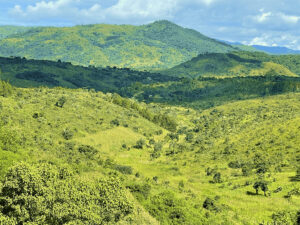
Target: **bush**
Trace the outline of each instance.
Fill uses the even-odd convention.
[[[141,139],[137,141],[135,146],[134,147],[138,149],[143,149],[143,148],[145,144],[145,140],[143,139]]]
[[[71,140],[72,139],[74,135],[73,131],[71,131],[71,130],[67,128],[67,129],[64,130],[62,134],[62,136],[63,136],[65,140]]]
[[[297,219],[297,213],[294,211],[279,211],[281,212],[274,213],[272,216],[273,224],[292,225],[300,224],[299,216],[298,217]],[[298,215],[299,215],[300,215],[299,212],[300,212],[299,210]]]
[[[6,97],[10,96],[13,92],[13,87],[8,83],[4,81],[0,81],[0,96],[5,97]]]
[[[87,156],[87,157],[91,157],[97,154],[98,152],[99,151],[92,146],[88,145],[82,145],[78,147],[78,151],[83,154]]]
[[[81,181],[76,177],[72,171],[67,168],[54,166],[49,164],[29,165],[25,163],[21,163],[11,168],[3,180],[0,186],[0,222],[4,224],[8,224],[12,221],[18,224],[98,224],[115,223],[125,216],[132,212],[133,207],[126,197],[126,193],[120,182],[117,178],[104,179],[93,182]]]
[[[203,208],[207,209],[208,210],[216,210],[216,208],[215,201],[212,199],[208,197],[208,199],[207,197],[203,203]]]
[[[64,96],[62,97],[56,102],[55,106],[62,108],[66,102],[67,100]]]
[[[116,164],[115,169],[123,174],[126,174],[131,175],[133,172],[132,167],[129,166],[117,165]]]

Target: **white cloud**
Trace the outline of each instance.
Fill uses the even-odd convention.
[[[256,21],[260,23],[264,22],[269,18],[271,18],[269,17],[273,14],[270,12],[264,13],[264,11],[261,15],[257,15],[255,18]]]

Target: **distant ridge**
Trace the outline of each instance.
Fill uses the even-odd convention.
[[[161,20],[150,24],[140,26],[124,25],[114,25],[100,24],[69,27],[42,27],[26,28],[18,27],[17,32],[13,32],[0,27],[2,34],[2,38],[0,41],[0,56],[8,57],[11,56],[18,56],[35,59],[57,60],[68,61],[74,64],[83,65],[128,67],[141,70],[146,69],[156,69],[169,68],[189,60],[201,53],[224,53],[232,51],[237,49],[229,45],[210,38],[194,30],[181,27],[171,22],[165,20]]]

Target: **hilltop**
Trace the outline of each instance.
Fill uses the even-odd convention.
[[[145,25],[140,26],[122,25],[114,25],[100,24],[70,27],[50,27],[24,28],[22,32],[14,32],[12,28],[10,32],[3,32],[4,37],[0,41],[0,56],[18,56],[35,59],[59,60],[71,62],[78,65],[89,65],[106,67],[107,66],[128,67],[141,70],[148,69],[169,68],[191,59],[199,54],[207,52],[215,52],[222,53],[236,50],[232,46],[207,37],[194,30],[184,28],[168,21],[160,21]],[[21,30],[18,26],[15,30]]]

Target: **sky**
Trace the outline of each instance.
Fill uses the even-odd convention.
[[[213,38],[234,42],[239,42],[250,45],[283,46],[291,48],[296,50],[300,50],[300,0],[0,0],[0,25],[50,26],[68,26],[86,24],[104,23],[115,24],[129,24],[138,25],[145,24],[164,19],[169,20],[179,25],[197,30],[203,34]]]

